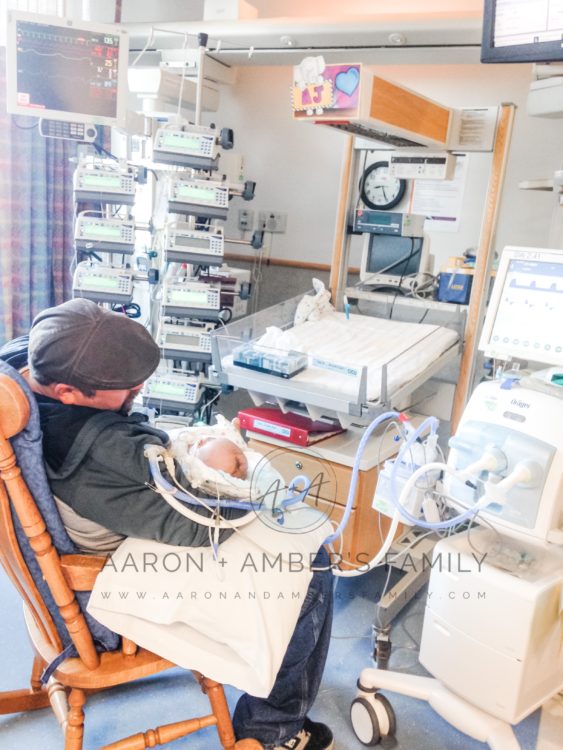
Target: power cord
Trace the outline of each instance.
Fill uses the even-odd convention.
[[[130,318],[136,319],[141,317],[141,309],[138,303],[133,303],[123,304],[115,303],[111,305],[112,311],[124,314]]]

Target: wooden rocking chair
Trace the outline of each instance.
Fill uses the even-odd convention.
[[[18,382],[5,374],[0,375],[0,562],[23,599],[26,625],[35,654],[30,689],[0,693],[0,714],[32,710],[51,705],[64,734],[66,750],[83,750],[84,706],[88,694],[155,674],[176,666],[122,638],[122,649],[98,653],[86,619],[75,597],[76,591],[91,591],[96,577],[106,558],[86,555],[59,555],[36,503],[23,477],[10,439],[19,434],[29,422],[30,402]],[[104,750],[143,750],[167,743],[209,726],[216,725],[221,745],[226,750],[261,750],[262,745],[253,739],[236,741],[222,685],[194,671],[193,673],[210,702],[212,712],[208,715],[182,721],[139,733],[105,746]],[[40,674],[64,649],[54,620],[25,561],[18,539],[10,504],[27,538],[79,657],[64,658],[54,670],[45,687],[41,683]]]

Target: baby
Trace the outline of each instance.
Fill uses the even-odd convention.
[[[201,461],[211,468],[222,471],[234,477],[241,479],[246,479],[248,470],[248,463],[245,454],[237,445],[227,438],[206,438],[201,441],[194,453]]]

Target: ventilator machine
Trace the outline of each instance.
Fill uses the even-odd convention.
[[[520,746],[511,728],[563,689],[563,333],[560,322],[563,311],[563,251],[510,247],[503,252],[478,348],[495,363],[495,379],[478,384],[449,443],[449,456],[444,464],[431,457],[419,467],[416,453],[423,458],[420,428],[411,432],[394,462],[386,467],[388,498],[403,522],[434,529],[458,531],[440,539],[434,550],[419,659],[431,678],[367,667],[361,674],[350,714],[354,730],[363,745],[372,746],[395,731],[395,716],[389,700],[378,692],[383,689],[423,700],[458,730],[496,750],[518,750]]]

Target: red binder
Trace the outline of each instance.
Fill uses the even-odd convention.
[[[314,421],[309,418],[293,413],[283,413],[280,409],[265,407],[257,407],[243,410],[238,413],[241,428],[301,446],[308,446],[332,436],[346,431],[339,424],[331,422]]]

